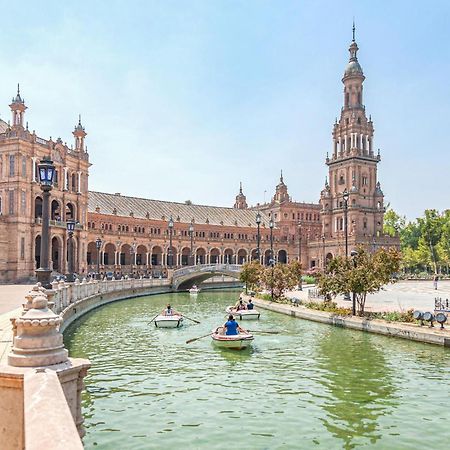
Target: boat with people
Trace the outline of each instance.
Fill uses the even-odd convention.
[[[200,292],[200,288],[199,288],[195,285],[194,285],[188,290],[191,295],[195,295],[199,293]]]
[[[228,306],[226,309],[227,314],[232,314],[236,319],[243,320],[256,320],[260,319],[260,317],[261,313],[257,310],[253,308],[254,309],[238,309],[239,307],[238,308],[233,306]]]
[[[183,317],[181,314],[177,314],[169,315],[159,314],[154,320],[155,326],[158,328],[177,328],[182,326],[183,324]]]
[[[248,348],[251,344],[255,337],[249,332],[245,330],[239,331],[239,333],[234,335],[229,335],[225,334],[226,330],[224,326],[220,326],[211,332],[211,337],[214,345],[221,348],[225,348],[238,350],[242,350]]]

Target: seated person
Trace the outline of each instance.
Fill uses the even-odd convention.
[[[173,309],[169,303],[166,308],[166,309],[163,310],[162,315],[166,316],[181,315],[181,314]]]
[[[235,307],[236,311],[238,311],[245,310],[246,308],[245,303],[244,305],[243,300],[240,300],[236,308]]]
[[[247,306],[246,306],[248,310],[253,310],[254,308],[254,303],[253,305],[252,300],[250,297],[248,304],[247,302]]]
[[[226,330],[226,335],[237,335],[238,331],[243,332],[245,331],[238,325],[238,324],[235,320],[233,316],[234,315],[229,315],[228,320],[223,326]]]

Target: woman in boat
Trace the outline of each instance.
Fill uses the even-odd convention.
[[[254,308],[254,303],[253,305],[252,300],[250,297],[249,301],[246,306],[247,310],[253,310]]]
[[[236,312],[237,311],[245,310],[246,308],[245,303],[244,305],[243,300],[239,300],[239,302],[235,308]]]
[[[181,314],[173,309],[170,304],[167,304],[167,305],[166,309],[164,309],[161,315],[167,316],[180,315],[182,315]]]
[[[228,320],[222,327],[226,330],[225,334],[228,335],[235,335],[240,334],[237,332],[245,332],[238,324],[235,320],[233,316],[234,315],[229,315]]]

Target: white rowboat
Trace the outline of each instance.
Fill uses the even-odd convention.
[[[233,306],[230,306],[226,308],[226,312],[233,315],[236,320],[256,320],[260,318],[260,313],[259,311],[255,309],[249,310],[241,310],[237,311]]]
[[[219,327],[212,331],[211,335],[214,345],[221,348],[226,348],[238,350],[242,350],[250,346],[254,338],[252,334],[248,332],[240,333],[236,335],[228,335],[224,334],[224,327]]]
[[[174,328],[181,327],[183,323],[183,318],[181,315],[175,314],[173,315],[158,315],[154,321],[156,327],[159,328]]]
[[[188,290],[191,295],[195,295],[199,293],[200,291],[200,289],[194,286],[195,287],[193,287]]]

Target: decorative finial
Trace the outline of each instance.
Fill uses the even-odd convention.
[[[281,168],[280,181],[281,183],[285,182],[283,180],[283,173]]]
[[[81,114],[79,114],[79,123],[78,123],[80,127],[81,125]]]
[[[26,129],[28,132],[28,120],[26,123]]]
[[[242,182],[240,182],[240,189],[239,193],[242,194],[243,193],[242,190]]]
[[[20,96],[20,85],[18,82],[17,87],[17,95]]]
[[[352,42],[355,42],[355,20],[353,16],[353,20],[352,35]]]

